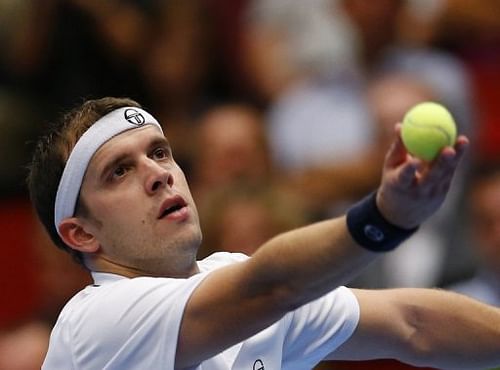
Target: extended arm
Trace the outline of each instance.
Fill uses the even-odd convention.
[[[396,289],[381,291],[353,290],[360,304],[361,315],[358,327],[352,337],[330,356],[330,359],[349,360],[364,360],[382,358],[390,358],[418,366],[428,366],[446,369],[483,369],[500,365],[500,309],[488,306],[458,294],[439,290],[423,289]]]
[[[248,261],[231,265],[214,271],[199,285],[190,298],[183,317],[177,350],[176,367],[182,368],[194,365],[255,334],[274,323],[288,312],[320,296],[347,281],[354,273],[375,258],[375,254],[356,245],[347,232],[344,217],[312,225],[280,235],[266,243]]]
[[[262,330],[278,320],[289,311],[315,299],[345,283],[376,257],[376,253],[369,252],[355,243],[347,229],[344,217],[315,224],[280,235],[263,245],[248,261],[217,270],[209,275],[194,292],[186,307],[181,326],[176,358],[176,366],[185,367],[193,365]],[[467,145],[467,138],[460,138],[456,148],[446,148],[437,162],[428,166],[408,156],[400,140],[398,130],[398,138],[387,154],[381,186],[376,200],[380,210],[387,220],[404,228],[411,228],[419,224],[437,209],[444,199],[454,171]]]

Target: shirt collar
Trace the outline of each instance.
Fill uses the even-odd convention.
[[[111,273],[99,272],[92,271],[91,274],[93,278],[95,285],[101,285],[114,282],[125,279],[129,279],[127,277],[120,275]]]

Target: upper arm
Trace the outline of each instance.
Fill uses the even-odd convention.
[[[334,360],[365,360],[385,358],[402,358],[407,351],[414,329],[411,322],[409,309],[397,299],[397,290],[362,290],[352,289],[360,305],[360,317],[358,325],[352,336],[327,358]]]
[[[268,291],[263,291],[264,285],[250,283],[250,277],[255,276],[250,260],[229,265],[215,270],[206,277],[193,292],[185,307],[178,338],[176,357],[176,367],[181,368],[194,365],[255,334],[274,323],[287,313],[290,309],[285,303],[287,299],[280,299],[281,293],[269,286]]]

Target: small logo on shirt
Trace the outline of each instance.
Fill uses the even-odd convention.
[[[134,109],[128,108],[130,109],[126,109],[124,113],[124,117],[128,122],[137,126],[141,126],[145,124],[145,119],[143,115],[141,113]]]
[[[264,365],[262,360],[258,359],[254,362],[253,366],[253,370],[265,370]]]

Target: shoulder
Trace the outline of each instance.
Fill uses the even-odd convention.
[[[201,272],[207,272],[227,265],[235,263],[242,262],[250,258],[250,257],[242,253],[218,252],[212,254],[206,258],[198,262],[199,267]]]
[[[165,309],[171,306],[172,302],[182,302],[182,297],[188,297],[192,291],[203,278],[203,274],[198,274],[186,279],[151,277],[138,277],[130,279],[126,278],[121,279],[101,285],[91,286],[88,287],[78,294],[68,303],[62,313],[67,313],[78,314],[78,319],[90,319],[90,315],[99,313],[97,320],[108,315],[111,316],[120,311],[132,313],[136,310],[152,310],[158,307]]]
[[[88,363],[90,368],[103,368],[111,363],[117,369],[127,361],[143,361],[146,356],[151,363],[151,369],[155,367],[154,363],[167,363],[175,358],[175,345],[176,337],[167,334],[178,332],[184,309],[192,292],[207,274],[201,273],[185,279],[140,277],[131,279],[124,278],[109,282],[99,286],[89,286],[70,300],[61,313],[52,334],[48,357],[59,356],[66,361],[71,356],[75,364]],[[174,341],[174,345],[166,345],[170,340]],[[63,355],[60,348],[65,348]]]

